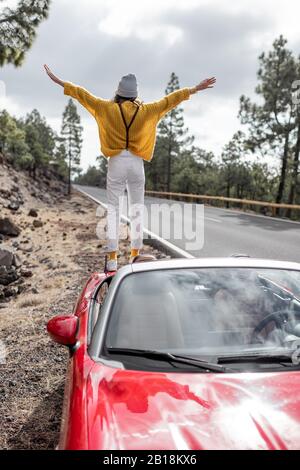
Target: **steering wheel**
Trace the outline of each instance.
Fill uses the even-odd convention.
[[[279,310],[281,311],[274,312],[268,315],[259,322],[254,329],[251,336],[250,344],[253,344],[258,338],[258,336],[261,332],[269,323],[274,322],[277,328],[283,332],[283,325],[291,319],[291,317],[300,316],[300,312],[292,310]],[[290,333],[294,333],[291,330]]]

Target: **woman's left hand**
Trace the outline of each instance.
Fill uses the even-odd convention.
[[[215,83],[216,83],[216,79],[215,77],[211,77],[202,81],[197,85],[195,87],[191,88],[191,92],[192,94],[202,90],[204,90],[208,88],[213,88]]]

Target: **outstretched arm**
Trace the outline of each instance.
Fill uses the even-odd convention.
[[[52,72],[47,65],[44,65],[46,72],[52,81],[53,81],[64,88],[64,94],[69,95],[75,99],[76,99],[95,117],[96,110],[99,105],[103,100],[95,96],[82,87],[72,84],[71,82],[63,81],[56,76]]]
[[[208,88],[213,88],[216,81],[215,77],[204,80],[194,87],[188,88],[183,88],[173,92],[166,96],[162,99],[158,101],[149,104],[150,108],[154,109],[158,114],[158,118],[159,120],[167,114],[171,110],[181,103],[184,100],[188,100],[191,95],[196,93],[199,91],[204,90]]]

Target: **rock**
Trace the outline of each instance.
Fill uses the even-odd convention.
[[[0,218],[0,234],[4,235],[13,236],[17,236],[20,234],[20,230],[17,226],[17,225],[12,222],[9,218]]]
[[[19,294],[25,291],[26,290],[26,286],[24,285],[19,285],[18,288],[18,294]]]
[[[30,254],[28,253],[31,253],[33,251],[33,247],[32,245],[30,246],[21,246],[19,247],[22,252]]]
[[[8,206],[9,209],[13,211],[17,211],[20,207],[20,203],[17,201],[10,201],[9,205]]]
[[[4,300],[5,295],[4,294],[4,287],[0,285],[0,302],[3,298]]]
[[[31,292],[34,294],[39,294],[39,292],[37,288],[36,287],[32,287],[34,288],[31,288]]]
[[[20,257],[16,254],[14,254],[13,265],[14,266],[17,268],[19,268],[22,264]]]
[[[38,213],[36,209],[32,208],[31,208],[28,214],[28,216],[33,217],[38,217]]]
[[[55,262],[49,261],[51,262],[47,263],[47,268],[51,270],[55,270],[59,268],[60,264],[59,262]]]
[[[33,227],[35,228],[39,228],[43,226],[43,222],[40,220],[34,220],[33,223]]]
[[[4,294],[5,298],[13,297],[17,295],[19,292],[19,291],[18,287],[10,286],[4,289]]]
[[[28,278],[33,276],[33,275],[32,271],[28,270],[24,268],[21,268],[20,272],[21,276],[26,277]]]
[[[2,196],[3,197],[7,200],[11,200],[10,199],[12,196],[11,192],[10,191],[10,190],[0,188],[0,193]]]
[[[14,267],[9,268],[5,266],[0,266],[0,285],[7,286],[11,284],[19,279],[19,276],[17,272]]]
[[[21,266],[21,262],[19,256],[14,253],[9,247],[4,246],[3,248],[0,248],[0,267],[7,267],[9,268],[13,266],[14,267],[19,267]]]
[[[0,251],[0,266],[4,266],[9,267],[13,266],[14,254],[10,249],[6,248],[1,248]]]

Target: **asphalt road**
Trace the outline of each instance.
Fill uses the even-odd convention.
[[[147,197],[145,201],[149,217],[145,217],[145,227],[196,257],[227,256],[234,254],[247,254],[253,257],[300,262],[300,223],[268,217],[253,215],[242,212],[205,206],[204,211],[204,222],[199,214],[196,218],[195,207],[192,211],[191,204],[187,204],[183,213],[184,204],[176,201]],[[84,186],[80,188],[102,202],[106,203],[106,191],[100,188]],[[183,220],[185,227],[190,227],[198,236],[199,241],[196,249],[191,249],[188,245],[191,240],[187,238],[191,235],[184,233]],[[162,207],[162,204],[166,204],[165,209],[175,203],[172,214],[169,218],[166,211],[162,217],[154,210],[150,211],[150,207]],[[125,203],[123,213],[127,212]],[[179,235],[175,233],[179,229]],[[201,242],[203,237],[203,247]]]

